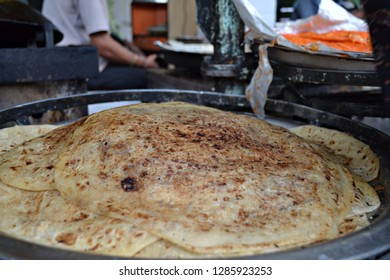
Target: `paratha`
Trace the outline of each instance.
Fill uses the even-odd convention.
[[[35,141],[54,147],[50,160],[34,161],[41,173],[48,161],[54,165],[48,174],[53,177],[49,188],[55,188],[62,198],[93,215],[127,223],[154,237],[154,241],[138,250],[137,257],[190,258],[221,256],[234,256],[270,252],[323,241],[340,236],[367,224],[366,213],[379,206],[376,194],[368,184],[362,187],[364,195],[357,198],[356,179],[344,164],[328,151],[295,135],[289,131],[249,116],[239,115],[206,107],[177,102],[158,104],[141,104],[112,109],[89,116],[70,130],[56,141],[43,137],[24,143],[24,150],[29,151],[29,145],[40,146]],[[7,161],[2,160],[0,171],[10,169],[10,161],[23,167],[21,156],[17,158],[17,147],[7,154]],[[12,186],[28,190],[29,180],[21,167],[12,174],[24,178]],[[364,205],[365,201],[373,202],[369,208]]]
[[[355,194],[350,211],[338,227],[339,235],[346,235],[370,225],[369,220],[367,216],[374,211],[380,206],[380,201],[374,189],[365,181],[361,177],[354,175],[354,187]],[[207,257],[207,255],[194,253],[164,239],[161,239],[147,246],[136,254],[133,256],[139,258],[155,258],[157,257],[167,259],[197,259]],[[276,248],[266,250],[269,252],[278,251],[284,248]],[[210,257],[214,257],[216,256],[211,254]]]
[[[66,200],[56,191],[27,191],[8,186],[0,182],[0,232],[16,238],[48,246],[66,249],[104,254],[129,257],[158,240],[158,238],[130,224],[117,219],[111,219],[98,216],[83,209]],[[41,137],[38,139],[45,139],[40,136],[53,130],[57,126],[47,125],[34,125],[30,126],[17,126],[0,130],[0,154],[35,137]]]
[[[67,201],[56,191],[52,191],[32,192],[10,187],[0,183],[0,232],[16,238],[48,246],[78,251],[130,257],[150,244],[158,240],[158,238],[135,226],[122,220],[103,217],[98,216]]]
[[[71,135],[75,128],[83,123],[84,119],[82,119],[74,123],[66,126],[60,127],[41,136],[25,142],[17,146],[13,149],[3,154],[0,161],[0,180],[5,184],[27,190],[34,190],[38,191],[43,190],[50,190],[54,189],[54,167],[58,152],[61,148],[65,138],[69,135]],[[17,128],[13,128],[14,130],[13,134],[17,134]]]
[[[306,125],[289,129],[295,134],[307,140],[324,146],[330,149],[337,157],[333,158],[348,166],[351,171],[365,179],[367,181],[371,181],[377,177],[379,170],[379,160],[375,153],[371,149],[368,145],[343,132],[327,128],[314,126],[315,125]]]
[[[0,154],[6,152],[15,147],[27,141],[45,134],[58,127],[59,126],[53,125],[30,125],[28,126],[16,126],[0,129]]]
[[[55,168],[56,187],[64,197],[101,215],[124,219],[136,224],[153,234],[196,253],[212,254],[240,254],[244,252],[262,252],[294,245],[316,242],[336,237],[338,233],[338,225],[343,221],[351,206],[354,194],[352,174],[341,164],[326,161],[306,142],[284,129],[270,125],[255,118],[177,102],[160,104],[143,104],[109,110],[89,117],[68,139],[60,153]]]
[[[157,257],[161,259],[198,259],[208,257],[203,254],[197,254],[181,247],[171,242],[161,239],[147,246],[138,252],[134,256],[135,258],[152,259]],[[212,257],[216,257],[213,254]]]
[[[344,220],[339,226],[339,231],[341,235],[344,235],[365,227],[369,225],[369,219],[379,207],[380,205],[380,200],[374,189],[362,178],[354,173],[353,177],[354,181],[354,191],[355,193],[351,208],[349,212]]]

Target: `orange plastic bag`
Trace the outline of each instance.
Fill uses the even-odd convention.
[[[339,50],[353,52],[372,53],[372,44],[370,38],[369,32],[359,31],[333,31],[325,33],[305,32],[295,34],[282,34],[286,39],[296,44],[305,46],[310,45],[310,49],[316,50],[316,44],[320,42],[328,46]]]

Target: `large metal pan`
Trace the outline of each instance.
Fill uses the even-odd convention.
[[[173,46],[163,43],[157,40],[154,44],[159,48],[162,57],[166,63],[175,65],[176,68],[188,70],[191,73],[198,76],[201,75],[201,67],[203,60],[205,56],[213,54],[212,45],[204,43],[180,44],[180,43]]]
[[[379,155],[381,162],[381,169],[379,177],[373,184],[377,186],[384,186],[380,193],[382,205],[369,227],[344,237],[323,243],[276,253],[242,257],[240,259],[356,259],[379,258],[389,256],[390,246],[390,137],[372,128],[351,120],[307,107],[282,101],[268,100],[266,107],[266,112],[268,120],[277,120],[280,124],[293,125],[308,123],[336,129],[347,132],[368,144]],[[18,106],[0,111],[0,124],[11,123],[28,123],[29,116],[52,110],[58,110],[98,103],[114,101],[137,100],[144,102],[159,102],[175,100],[221,108],[227,110],[251,113],[251,109],[244,96],[228,95],[206,92],[167,90],[127,90],[125,91],[97,92],[35,102]],[[113,257],[75,252],[51,248],[22,241],[0,234],[0,258],[7,259],[118,259]]]
[[[276,62],[298,67],[319,69],[340,71],[357,72],[361,72],[376,73],[376,70],[373,57],[362,57],[356,58],[344,56],[334,56],[320,52],[318,53],[311,53],[299,50],[292,49],[277,45],[272,47],[268,48],[269,59]]]
[[[335,56],[319,53],[314,54],[298,50],[294,50],[280,46],[268,47],[268,56],[271,64],[274,70],[274,75],[289,80],[294,83],[332,84],[351,85],[379,86],[380,82],[378,74],[376,70],[373,58],[358,58]]]

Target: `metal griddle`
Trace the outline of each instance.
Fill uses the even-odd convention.
[[[371,183],[375,186],[384,186],[379,193],[382,204],[380,210],[376,213],[370,226],[352,234],[330,241],[301,248],[275,253],[243,257],[238,259],[360,259],[389,258],[390,246],[390,137],[374,129],[355,121],[325,112],[300,105],[290,103],[283,101],[269,100],[266,105],[267,120],[276,120],[280,124],[290,126],[305,124],[312,124],[340,130],[349,133],[369,145],[380,158],[381,166],[379,178]],[[113,91],[97,92],[40,101],[17,106],[0,111],[0,125],[21,124],[29,124],[30,116],[53,110],[59,110],[104,102],[136,100],[147,102],[183,101],[191,103],[204,105],[242,113],[251,114],[251,109],[244,96],[219,94],[220,93],[170,90],[126,90],[124,91]],[[18,240],[11,237],[0,234],[0,258],[7,259],[120,259],[115,257],[83,253],[52,248]]]
[[[282,79],[285,85],[280,94],[286,100],[305,105],[337,114],[350,117],[355,116],[388,117],[389,113],[383,100],[384,96],[380,89],[381,84],[378,72],[376,71],[375,62],[373,57],[363,56],[352,57],[320,52],[315,52],[311,53],[280,46],[268,47],[268,56],[274,72],[274,75]],[[327,90],[331,86],[338,91],[332,93]]]
[[[295,50],[280,46],[268,47],[268,55],[276,75],[284,77],[293,83],[335,84],[374,86],[380,86],[379,76],[376,70],[373,58],[355,58],[344,56],[339,56],[321,53],[310,53],[298,50]]]

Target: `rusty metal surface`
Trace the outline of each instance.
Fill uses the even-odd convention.
[[[274,72],[274,76],[280,78],[285,82],[286,86],[282,91],[283,98],[288,101],[306,105],[331,112],[337,114],[347,116],[363,116],[388,117],[389,113],[383,101],[384,95],[376,92],[381,84],[379,76],[376,70],[373,58],[355,58],[325,55],[320,53],[314,54],[288,49],[284,47],[277,46],[268,49],[268,55]],[[337,95],[327,91],[326,86],[340,86]],[[318,94],[314,95],[307,92],[310,88],[316,89]],[[362,87],[375,87],[370,89],[366,88],[365,93]],[[351,94],[354,87],[356,92]]]
[[[340,130],[350,134],[371,146],[375,153],[379,155],[381,162],[381,169],[379,177],[371,184],[383,186],[383,190],[379,193],[382,204],[380,209],[369,227],[349,235],[323,243],[276,253],[241,257],[241,259],[356,259],[379,258],[386,255],[390,248],[390,137],[374,129],[355,121],[312,108],[283,101],[269,100],[266,105],[267,116],[276,116],[281,122],[305,124],[309,123]],[[112,101],[139,100],[145,102],[183,101],[215,107],[233,111],[251,114],[251,110],[244,96],[230,95],[208,92],[169,90],[128,90],[121,91],[97,92],[60,98],[50,99],[17,106],[0,111],[0,123],[27,121],[30,115],[47,111],[62,109]],[[9,259],[118,259],[114,257],[80,253],[46,247],[14,239],[8,236],[0,235],[0,258]]]
[[[238,94],[244,92],[246,84],[244,80],[247,79],[250,72],[245,62],[244,39],[244,24],[239,15],[233,2],[229,0],[197,0],[197,16],[199,25],[206,37],[214,47],[214,54],[205,58],[202,65],[201,70],[202,75],[215,81],[215,86],[217,91]]]
[[[315,54],[297,50],[293,50],[285,47],[279,46],[269,47],[268,50],[269,59],[276,62],[281,63],[288,65],[306,68],[351,72],[355,71],[362,72],[376,72],[376,70],[373,58],[356,58],[337,56],[333,56],[319,53]]]
[[[295,50],[288,49],[284,47],[276,46],[268,49],[268,55],[276,77],[277,76],[295,83],[331,84],[353,85],[380,86],[379,78],[372,58],[353,58],[333,56],[321,54],[313,54]]]
[[[367,86],[380,86],[380,82],[378,74],[375,72],[360,71],[356,70],[346,71],[323,69],[317,68],[318,69],[299,67],[301,66],[292,66],[271,61],[271,64],[274,71],[274,75],[292,82],[293,83],[301,83],[324,84],[356,85]]]

